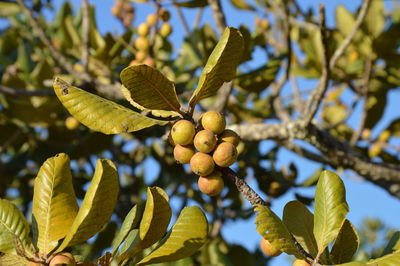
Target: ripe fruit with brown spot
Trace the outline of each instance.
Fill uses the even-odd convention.
[[[142,23],[138,26],[137,31],[140,36],[147,36],[149,33],[150,29],[150,25],[146,23]]]
[[[201,123],[204,129],[205,129],[209,130],[218,135],[224,131],[226,124],[226,123],[225,119],[223,115],[216,111],[206,111],[208,112],[204,113],[201,119]]]
[[[143,36],[139,36],[135,41],[135,46],[138,50],[147,51],[149,49],[150,45],[149,39],[148,38]]]
[[[157,19],[157,18],[156,14],[149,14],[148,16],[147,14],[146,20],[149,25],[152,26],[156,25]]]
[[[293,266],[310,266],[310,264],[304,260],[296,259],[293,264]]]
[[[196,134],[194,138],[194,142],[195,148],[199,151],[204,153],[208,153],[212,151],[215,147],[217,142],[217,140],[213,132],[212,132],[208,130],[202,130]]]
[[[190,145],[184,146],[179,144],[175,146],[174,151],[174,157],[177,163],[184,164],[186,164],[190,162],[190,160],[195,153],[195,152],[194,148]]]
[[[171,136],[175,144],[186,145],[190,144],[193,142],[193,138],[195,134],[195,128],[193,123],[187,120],[181,120],[176,123],[173,126],[171,130]]]
[[[209,196],[215,196],[220,194],[223,189],[224,185],[224,181],[223,181],[221,173],[218,171],[214,171],[214,172],[207,176],[200,176],[198,180],[198,186],[200,191]]]
[[[171,24],[167,23],[163,23],[159,31],[160,35],[164,38],[168,37],[172,32],[172,28]]]
[[[167,10],[163,8],[162,7],[159,11],[159,13],[158,13],[161,20],[164,21],[164,22],[169,21],[170,17],[170,12]]]
[[[268,255],[266,256],[274,257],[279,256],[282,252],[278,249],[273,246],[267,239],[262,238],[260,242],[260,247],[264,254]]]
[[[232,145],[237,146],[239,144],[240,140],[240,138],[238,134],[234,131],[229,129],[225,129],[221,134],[219,137],[220,140],[224,142],[228,142],[234,144]]]
[[[70,130],[75,130],[79,127],[80,123],[75,117],[69,116],[71,117],[68,117],[65,121],[66,128]]]
[[[238,154],[235,146],[231,143],[227,142],[222,142],[224,143],[219,144],[215,150],[213,154],[213,158],[216,164],[221,167],[228,167],[234,163],[237,159]]]
[[[49,265],[52,266],[71,266],[76,265],[75,259],[71,253],[64,252],[58,254],[52,258]]]
[[[190,165],[193,172],[198,175],[201,176],[206,176],[212,173],[215,167],[215,164],[212,157],[210,155],[200,152],[196,152],[192,157],[190,161]]]

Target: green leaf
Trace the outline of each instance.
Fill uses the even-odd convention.
[[[185,207],[182,211],[173,227],[166,237],[162,240],[156,249],[151,253],[140,261],[137,265],[144,265],[156,263],[176,261],[185,257],[188,257],[195,253],[206,241],[208,232],[208,225],[206,217],[199,207],[194,206],[192,207]]]
[[[349,220],[345,219],[345,220],[341,228],[333,246],[330,255],[332,262],[336,264],[343,263],[351,261],[354,254],[357,250],[360,244],[360,240],[357,232],[354,226]]]
[[[332,172],[324,170],[321,174],[316,189],[314,213],[314,233],[318,247],[318,253],[321,254],[330,242],[334,240],[337,236],[347,213],[349,210],[348,206],[346,202],[345,188],[343,183],[339,176]]]
[[[0,17],[7,17],[12,16],[21,12],[21,10],[19,6],[16,2],[10,2],[0,1]]]
[[[183,7],[192,8],[204,7],[208,5],[208,0],[190,0],[188,1],[183,1],[179,2],[173,1],[173,4],[177,6]]]
[[[369,34],[370,34],[374,37],[376,37],[383,31],[385,23],[385,11],[384,2],[382,1],[371,1],[371,3],[368,9],[366,16],[364,20],[364,23]]]
[[[266,239],[276,248],[288,254],[294,255],[299,258],[301,258],[299,252],[296,247],[291,235],[287,228],[280,219],[269,207],[260,205],[254,209],[258,212],[256,218],[256,229],[258,233]]]
[[[83,200],[82,204],[74,221],[62,244],[56,251],[61,251],[65,248],[71,246],[81,243],[85,241],[94,235],[109,221],[115,206],[117,199],[119,190],[118,175],[115,165],[109,159],[102,159],[98,160],[93,178]]]
[[[3,199],[0,199],[0,252],[7,253],[15,253],[14,240],[13,236],[17,237],[22,244],[23,247],[27,253],[31,252],[31,246],[32,248],[31,240],[29,236],[29,228],[27,223],[23,215],[15,205],[7,200]]]
[[[335,266],[364,266],[368,265],[362,262],[348,262],[350,263],[339,264],[335,264]]]
[[[149,118],[113,102],[75,87],[71,86],[66,82],[59,78],[56,78],[53,85],[56,95],[67,110],[84,125],[95,131],[101,132],[105,134],[117,134],[125,132],[131,132],[140,130],[155,125],[164,125],[169,122]]]
[[[226,28],[221,38],[208,59],[207,63],[200,76],[198,85],[191,98],[190,97],[189,105],[193,108],[197,102],[203,99],[214,95],[223,84],[225,82],[229,82],[235,77],[237,65],[239,64],[244,50],[244,43],[240,32],[236,29],[231,27],[232,28]]]
[[[112,254],[116,254],[115,253],[121,244],[126,239],[128,235],[138,224],[142,215],[142,209],[141,205],[135,205],[129,212],[125,218],[121,226],[121,228],[119,232],[114,241],[113,246]]]
[[[338,5],[340,6],[337,6],[335,14],[336,24],[339,31],[343,36],[346,36],[350,34],[355,24],[355,19],[353,14],[346,9],[343,5]]]
[[[130,231],[124,241],[122,246],[118,253],[121,254],[125,253],[125,252],[138,243],[139,237],[139,229],[134,229]]]
[[[13,254],[5,254],[1,255],[0,253],[0,265],[9,266],[28,266],[29,262],[24,258],[20,256]]]
[[[68,155],[61,153],[47,160],[40,169],[34,183],[34,191],[32,212],[38,227],[38,239],[37,246],[42,253],[47,254],[57,246],[59,240],[65,237],[69,230],[75,218],[78,211],[78,206],[72,184],[72,177],[70,169],[70,161]]]
[[[382,256],[389,254],[397,250],[400,250],[400,231],[396,231],[391,238],[381,255]]]
[[[134,65],[126,68],[120,73],[121,82],[128,92],[124,95],[130,102],[134,102],[145,108],[153,110],[161,110],[179,112],[180,110],[180,104],[178,100],[173,82],[169,80],[158,70],[144,64],[140,65]]]
[[[250,5],[244,0],[230,0],[231,4],[235,7],[242,10],[255,10],[254,7],[253,7]]]
[[[283,218],[282,220],[285,225],[293,235],[297,241],[308,253],[314,257],[318,254],[318,249],[316,241],[313,233],[314,221],[314,217],[312,213],[301,202],[297,201],[291,201],[285,205],[283,213]]]
[[[317,169],[314,173],[300,184],[298,185],[300,186],[307,187],[315,185],[318,182],[320,175],[322,171],[321,169]]]
[[[366,265],[377,266],[375,265],[382,266],[398,266],[400,261],[400,250],[395,252],[379,258],[372,260],[368,261]]]

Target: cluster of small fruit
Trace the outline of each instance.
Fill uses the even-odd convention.
[[[174,157],[177,163],[184,164],[190,163],[191,168],[194,173],[200,176],[198,180],[198,184],[200,191],[210,196],[215,196],[220,194],[224,186],[221,172],[215,169],[215,165],[222,167],[228,167],[234,163],[237,159],[238,153],[236,147],[239,144],[240,138],[233,130],[225,129],[226,123],[224,116],[215,111],[208,111],[201,116],[197,128],[190,120],[181,120],[174,124],[171,130],[170,137],[171,144],[174,145]]]
[[[153,27],[155,31],[155,27],[160,19],[162,23],[158,31],[159,35],[163,38],[167,38],[172,32],[172,26],[168,22],[170,18],[170,14],[168,10],[161,8],[157,14],[149,14],[146,19],[146,22],[141,23],[137,28],[137,32],[139,36],[135,40],[134,44],[137,51],[135,55],[135,59],[129,64],[132,65],[139,64],[143,63],[154,67],[154,60],[149,56],[150,42],[149,35]]]
[[[134,9],[131,3],[128,2],[123,0],[116,0],[114,5],[111,9],[111,13],[121,21],[125,28],[126,27],[130,27],[133,19],[134,17]]]
[[[260,247],[263,253],[270,257],[275,257],[279,256],[282,252],[278,249],[273,246],[267,239],[263,238],[262,238],[260,242]],[[293,263],[293,265],[291,266],[310,266],[310,265],[307,261],[299,259],[296,259]]]

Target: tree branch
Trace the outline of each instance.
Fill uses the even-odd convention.
[[[223,13],[221,5],[219,0],[208,0],[209,5],[211,6],[213,17],[220,35],[222,35],[226,27],[226,21],[224,13]]]
[[[89,36],[90,32],[89,8],[88,0],[82,0],[82,62],[85,73],[88,73],[89,67],[89,45],[90,40]]]

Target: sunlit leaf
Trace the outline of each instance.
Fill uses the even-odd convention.
[[[187,1],[174,1],[173,4],[177,6],[183,7],[192,8],[204,7],[208,5],[208,1],[206,0],[191,0]]]
[[[367,13],[365,17],[364,23],[368,32],[369,33],[374,37],[376,37],[383,31],[385,23],[385,9],[384,2],[382,1],[371,1],[371,3],[367,11]]]
[[[348,262],[350,261],[357,250],[360,244],[360,240],[357,232],[354,226],[349,220],[345,219],[344,223],[340,229],[339,233],[331,250],[330,255],[332,262],[336,264]]]
[[[253,7],[244,0],[230,0],[231,4],[235,7],[242,10],[254,10],[254,7]]]
[[[9,266],[28,266],[28,264],[29,262],[24,258],[20,256],[13,254],[5,254],[1,255],[0,253],[0,265]]]
[[[243,54],[244,46],[243,38],[238,30],[234,28],[227,28],[211,54],[200,76],[198,85],[191,98],[189,104],[192,108],[200,100],[211,96],[215,94],[224,82],[229,82],[235,77],[237,65],[238,65]]]
[[[398,266],[400,261],[400,250],[395,252],[379,258],[372,260],[368,261],[366,265],[377,266],[375,265],[382,266]]]
[[[1,1],[0,4],[0,17],[5,17],[12,16],[16,14],[21,12],[21,10],[19,6],[16,2],[11,2]]]
[[[134,102],[148,109],[155,110],[161,110],[179,112],[180,108],[180,104],[177,97],[174,84],[169,80],[159,71],[147,65],[143,64],[144,65],[134,65],[126,68],[120,73],[121,82],[128,92],[124,95],[130,102]]]
[[[23,215],[15,205],[7,200],[3,199],[0,199],[0,252],[7,253],[15,253],[14,241],[13,236],[16,236],[21,242],[23,247],[27,253],[31,251],[31,240],[29,236],[29,228],[27,223]]]
[[[332,172],[324,170],[321,174],[316,188],[314,214],[314,234],[317,242],[319,254],[323,252],[327,245],[337,237],[343,222],[349,209],[346,201],[345,188],[343,183],[339,176]]]
[[[203,212],[198,207],[195,206],[191,207],[187,207],[183,209],[176,222],[168,234],[160,243],[154,251],[140,261],[137,265],[144,265],[156,263],[175,261],[190,256],[200,248],[206,242],[208,231],[208,225],[207,220]]]
[[[365,266],[368,264],[361,262],[347,262],[349,263],[339,264],[335,264],[335,266]]]
[[[105,134],[114,134],[137,131],[155,125],[164,125],[169,122],[149,118],[113,102],[75,87],[71,86],[67,83],[59,78],[56,78],[54,82],[54,89],[58,98],[67,110],[84,125],[92,129],[92,130],[101,132]]]
[[[336,25],[340,33],[344,36],[346,36],[351,33],[355,23],[355,19],[353,14],[346,9],[347,8],[342,5],[338,5],[335,13]]]
[[[97,161],[96,168],[92,180],[83,200],[82,204],[74,221],[62,244],[56,251],[61,251],[66,247],[75,245],[85,241],[97,233],[109,220],[114,209],[116,203],[119,190],[118,175],[115,165],[109,159],[101,159]]]
[[[294,255],[299,258],[301,258],[299,252],[296,247],[291,235],[287,228],[280,219],[269,207],[260,205],[255,208],[256,213],[258,211],[256,218],[256,229],[258,233],[266,239],[276,248],[280,250],[285,253]]]
[[[59,240],[65,237],[71,226],[75,218],[78,211],[78,206],[72,184],[72,178],[70,168],[70,161],[68,155],[64,154],[59,154],[49,159],[42,165],[36,178],[35,179],[32,212],[38,227],[38,238],[37,245],[40,251],[46,254],[52,250],[57,246]]]

